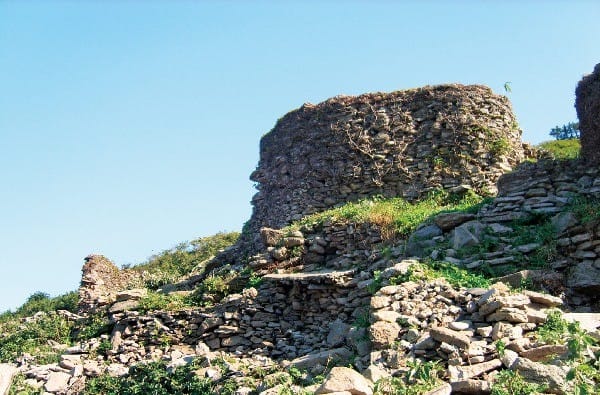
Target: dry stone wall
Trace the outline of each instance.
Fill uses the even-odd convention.
[[[600,166],[600,64],[597,64],[592,73],[584,77],[579,83],[576,90],[576,101],[575,105],[577,112],[581,134],[581,155],[591,166]]]
[[[396,92],[367,94],[355,97],[338,96],[316,105],[306,104],[282,117],[270,132],[261,139],[259,164],[250,177],[256,184],[258,191],[253,200],[254,211],[241,240],[257,249],[260,245],[259,230],[263,226],[280,228],[301,217],[343,203],[377,195],[403,197],[410,200],[418,199],[434,189],[471,188],[480,193],[494,192],[497,178],[525,157],[519,130],[508,99],[494,94],[485,86],[442,85]]]
[[[140,281],[140,274],[136,272],[128,270],[121,270],[108,259],[101,255],[89,255],[84,260],[84,264],[82,268],[82,278],[79,290],[79,311],[82,313],[88,313],[107,308],[109,304],[115,301],[118,292],[128,287],[132,284]]]

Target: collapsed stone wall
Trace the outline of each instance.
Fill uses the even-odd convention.
[[[524,149],[520,139],[521,134],[507,98],[493,94],[489,88],[477,85],[467,86],[455,84],[426,87],[389,93],[374,93],[357,96],[337,96],[317,105],[307,104],[281,118],[272,130],[261,139],[259,164],[251,176],[258,190],[252,201],[254,211],[242,237],[242,242],[250,244],[255,251],[260,247],[259,229],[264,226],[280,228],[301,217],[347,202],[378,195],[389,197],[400,196],[410,200],[418,199],[434,189],[471,188],[480,193],[494,193],[496,179],[524,158]]]
[[[115,312],[112,318],[116,323],[113,339],[113,351],[120,354],[136,350],[142,344],[159,346],[166,338],[169,343],[196,345],[200,342],[206,344],[210,349],[243,355],[263,355],[275,358],[293,359],[304,355],[328,350],[345,344],[345,335],[359,313],[366,314],[370,296],[365,284],[358,285],[358,281],[351,279],[352,271],[321,273],[315,275],[297,274],[265,275],[263,285],[257,290],[253,288],[246,289],[240,294],[233,294],[227,297],[213,309],[194,309],[169,312],[155,312],[143,316],[135,311]],[[343,333],[337,336],[330,335],[334,321],[338,323],[336,328]]]
[[[129,270],[120,270],[114,263],[104,256],[91,254],[84,259],[84,264],[82,268],[82,277],[80,286],[78,290],[79,296],[78,308],[80,313],[89,313],[104,309],[110,304],[116,300],[116,294],[120,291],[128,287],[141,281],[141,275],[137,272]]]

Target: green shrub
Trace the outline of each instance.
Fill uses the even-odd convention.
[[[19,318],[28,317],[40,312],[53,312],[59,310],[66,310],[72,312],[77,312],[78,296],[77,291],[73,291],[54,297],[50,297],[47,293],[41,292],[36,292],[28,297],[25,303],[19,307],[14,312],[8,311],[0,314],[0,323]]]
[[[72,333],[72,339],[75,341],[83,341],[98,337],[103,334],[107,334],[111,333],[114,326],[104,314],[99,313],[90,315],[83,320],[76,323]]]
[[[11,385],[9,389],[8,395],[41,395],[44,391],[39,388],[37,389],[29,385],[25,382],[26,378],[23,373],[18,373],[13,379]]]
[[[562,312],[559,310],[553,310],[548,312],[546,322],[537,329],[537,337],[543,342],[549,344],[563,344],[568,330],[568,323],[562,316]]]

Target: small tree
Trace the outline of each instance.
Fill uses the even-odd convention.
[[[564,140],[568,139],[579,138],[580,134],[579,127],[579,123],[575,122],[571,122],[561,127],[557,126],[551,129],[549,134],[557,140]]]

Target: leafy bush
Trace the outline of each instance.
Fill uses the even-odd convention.
[[[558,310],[553,310],[548,312],[546,322],[538,328],[537,333],[538,338],[545,343],[550,344],[560,344],[564,343],[564,338],[568,328],[568,322],[562,318],[562,313]]]
[[[98,337],[103,334],[111,333],[115,323],[111,323],[107,317],[101,313],[97,314],[90,315],[84,320],[78,322],[75,325],[71,336],[74,341],[78,341],[87,340]]]
[[[579,139],[574,138],[574,139],[559,140],[553,141],[549,141],[540,143],[537,147],[544,150],[548,152],[556,159],[561,159],[566,160],[571,159],[575,159],[579,157],[581,147]]]

